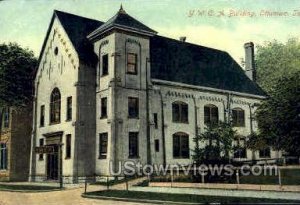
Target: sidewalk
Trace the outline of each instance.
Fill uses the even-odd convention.
[[[134,191],[154,192],[165,193],[187,194],[201,195],[220,196],[245,197],[260,198],[279,199],[296,200],[300,200],[300,193],[281,192],[275,191],[255,191],[239,190],[235,190],[213,189],[209,189],[187,188],[179,188],[157,187],[144,187],[132,186],[128,189]]]

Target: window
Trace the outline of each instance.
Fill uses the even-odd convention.
[[[67,134],[69,135],[66,135],[66,157],[64,158],[69,159],[71,158],[71,134]]]
[[[189,158],[189,136],[187,134],[183,133],[175,133],[173,136],[173,157],[176,158]]]
[[[66,120],[72,120],[72,97],[68,97],[67,100],[67,113]]]
[[[139,102],[138,98],[130,97],[128,99],[128,114],[129,118],[138,118],[139,114]]]
[[[204,108],[204,123],[207,124],[214,124],[218,123],[219,119],[218,108],[214,105],[205,105]]]
[[[139,149],[138,148],[138,132],[129,132],[129,158],[137,158],[138,156]]]
[[[7,147],[6,143],[0,143],[0,170],[6,170],[7,168],[7,156],[8,150],[7,152]]]
[[[157,113],[154,113],[153,115],[154,125],[155,129],[158,129],[158,117]]]
[[[59,54],[58,53],[58,47],[55,47],[54,52],[55,55]]]
[[[245,119],[244,110],[239,108],[236,108],[232,110],[232,122],[233,126],[238,127],[244,127],[245,125]]]
[[[56,88],[52,91],[51,95],[50,104],[50,123],[60,123],[60,119],[61,103],[61,96],[60,92],[58,88]]]
[[[155,141],[155,151],[158,152],[159,152],[159,140],[157,138]]]
[[[106,133],[101,133],[99,136],[99,159],[106,159],[107,155],[107,151],[108,139],[108,134]]]
[[[234,141],[235,145],[234,156],[234,158],[247,158],[246,147],[245,139],[238,139]]]
[[[172,114],[173,122],[182,123],[188,123],[188,104],[187,104],[183,102],[175,102],[173,103],[172,104]]]
[[[128,74],[132,74],[136,75],[137,73],[137,55],[133,53],[128,53],[127,56],[127,72]]]
[[[2,116],[2,127],[5,128],[9,128],[10,120],[10,109],[8,108],[4,108]]]
[[[44,146],[44,139],[39,139],[39,145],[40,147]],[[39,154],[39,160],[43,160],[44,159],[44,155],[43,154]]]
[[[267,148],[260,150],[259,151],[259,157],[262,158],[270,158],[271,154],[270,153],[270,149],[268,146]]]
[[[102,56],[102,76],[108,75],[108,54],[106,54]]]
[[[107,98],[105,97],[103,98],[101,98],[101,118],[107,118]]]
[[[40,126],[43,127],[45,122],[45,107],[43,104],[40,108]]]

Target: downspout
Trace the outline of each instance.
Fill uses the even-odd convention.
[[[198,120],[197,119],[198,117],[197,110],[198,112],[196,104],[196,100],[193,94],[192,98],[194,103],[194,109],[195,121],[194,119],[195,123],[195,137],[198,137],[199,132],[198,134],[198,128],[197,124]]]
[[[253,134],[253,130],[252,115],[252,110],[251,103],[248,103],[249,110],[250,116],[249,115],[250,121],[250,133]],[[252,160],[255,160],[256,159],[255,154],[255,150],[252,150]]]
[[[150,59],[148,58],[146,58],[146,113],[147,129],[147,164],[152,164],[151,153],[151,147],[150,130],[150,120],[149,107],[150,109],[149,100],[149,90],[148,73],[148,63]]]
[[[159,90],[160,99],[161,105],[161,122],[162,138],[163,154],[163,166],[166,167],[166,151],[165,136],[164,121],[164,110],[163,99],[161,91]]]
[[[33,111],[34,115],[32,125],[32,132],[31,149],[31,157],[30,155],[31,160],[29,161],[31,161],[29,181],[35,181],[36,167],[36,160],[35,153],[34,149],[36,145],[36,138],[37,120],[37,103],[38,99],[37,94],[39,83],[38,81],[36,84],[36,88],[34,92],[33,105]]]

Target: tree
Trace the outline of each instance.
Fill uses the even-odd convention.
[[[287,151],[291,155],[300,156],[300,70],[291,74],[285,75],[281,78],[272,86],[270,88],[269,94],[270,94],[269,98],[263,102],[262,102],[261,106],[257,109],[256,116],[258,123],[259,131],[259,135],[263,137],[267,144],[278,150],[283,150]]]
[[[288,40],[285,44],[279,42],[275,40],[271,42],[267,42],[263,45],[258,45],[256,48],[257,52],[255,61],[257,70],[257,82],[268,94],[272,86],[275,82],[283,76],[287,75],[292,74],[300,70],[300,44],[299,40],[293,38]]]
[[[27,49],[24,49],[15,43],[11,43],[7,44],[0,44],[0,107],[9,106],[23,106],[29,103],[32,99],[33,77],[34,71],[37,64],[37,60],[34,56],[33,52]]]
[[[196,164],[200,164],[204,162],[216,162],[229,159],[229,154],[233,148],[232,143],[234,139],[238,136],[236,132],[232,127],[230,123],[220,122],[216,124],[210,124],[205,128],[205,132],[200,134],[194,138],[195,146],[193,158]]]

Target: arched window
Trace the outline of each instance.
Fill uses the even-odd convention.
[[[205,105],[204,108],[204,123],[207,124],[213,124],[218,123],[219,119],[218,107],[214,105],[210,105],[212,104],[208,105]]]
[[[176,158],[189,158],[189,135],[185,133],[181,132],[180,132],[173,134],[173,157]]]
[[[173,103],[172,104],[172,116],[173,122],[182,123],[188,123],[188,104],[187,104],[183,102],[175,102]]]
[[[236,108],[232,109],[232,122],[233,126],[238,127],[244,127],[245,125],[245,117],[244,110],[240,108]]]
[[[50,123],[58,123],[60,122],[61,108],[61,96],[60,92],[58,88],[54,88],[51,94],[50,101]]]

